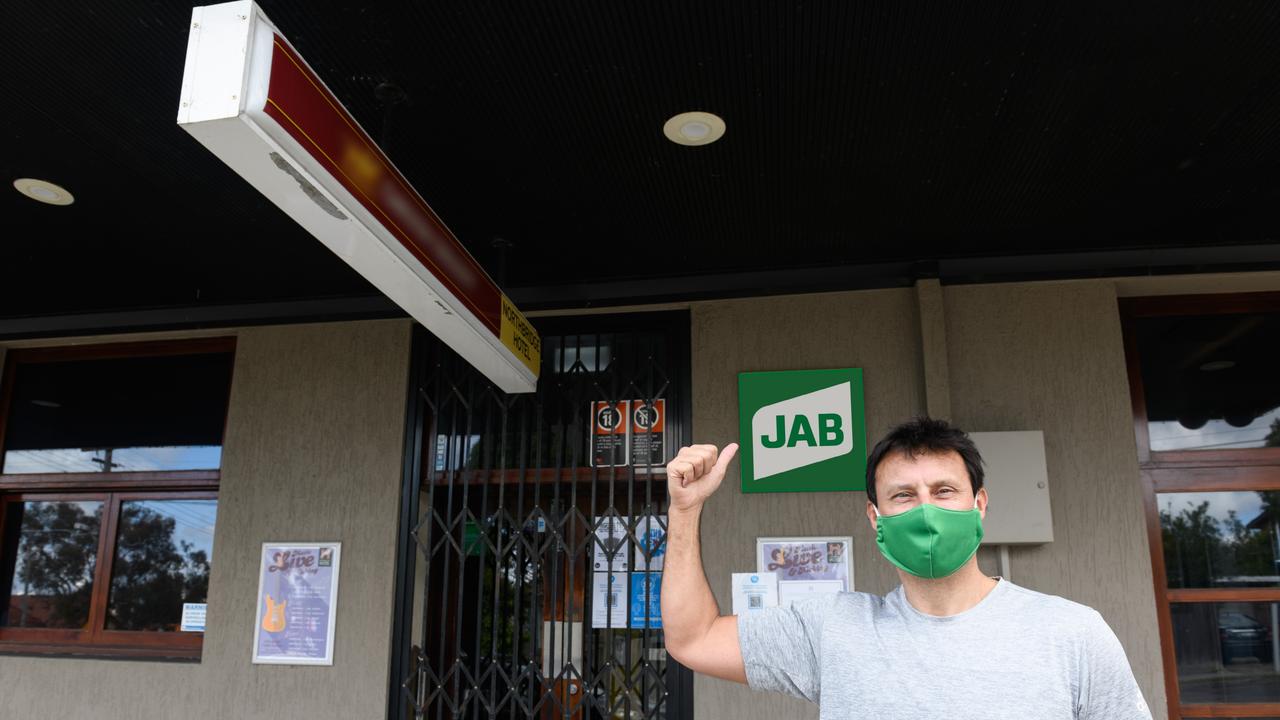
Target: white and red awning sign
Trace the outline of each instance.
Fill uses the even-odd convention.
[[[245,0],[194,8],[177,123],[379,289],[506,392],[533,392],[540,364],[540,338],[534,329],[302,58],[252,1]]]

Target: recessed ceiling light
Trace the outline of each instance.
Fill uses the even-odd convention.
[[[19,178],[13,182],[14,187],[22,194],[32,199],[49,204],[63,206],[73,204],[74,196],[66,189],[58,185],[42,180],[30,178]]]
[[[1235,367],[1236,362],[1232,360],[1217,360],[1204,363],[1198,368],[1202,371],[1207,372],[1214,372],[1229,369]]]
[[[678,144],[690,146],[706,145],[716,141],[724,135],[726,127],[724,120],[714,114],[698,111],[677,114],[664,123],[663,131],[667,138]]]

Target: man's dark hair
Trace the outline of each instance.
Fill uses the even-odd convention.
[[[875,480],[878,466],[885,457],[900,452],[912,457],[928,454],[955,452],[959,454],[966,466],[974,495],[983,487],[984,474],[981,457],[975,445],[965,432],[944,421],[920,416],[896,426],[875,445],[867,460],[866,477],[866,491],[869,499],[873,504],[877,504]]]

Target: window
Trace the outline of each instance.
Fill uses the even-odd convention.
[[[1280,373],[1274,372],[1280,351],[1280,292],[1244,295],[1141,298],[1122,301],[1129,376],[1150,543],[1171,718],[1280,715]]]
[[[213,550],[222,441],[234,349],[232,339],[11,351],[7,357],[0,392],[0,599],[0,652],[198,659],[204,632],[183,624],[184,606],[205,604]]]

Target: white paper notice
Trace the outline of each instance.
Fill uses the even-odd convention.
[[[786,607],[798,601],[818,596],[838,593],[844,591],[844,582],[839,580],[829,580],[825,581],[800,581],[780,582],[778,586],[779,605]]]
[[[205,632],[207,604],[203,603],[184,603],[180,623],[180,631],[185,632]]]
[[[778,585],[777,575],[771,574],[747,573],[732,573],[732,592],[733,614],[738,615],[761,610],[767,607],[774,607],[779,604]]]
[[[627,628],[629,601],[629,575],[624,572],[600,572],[593,573],[592,628]]]
[[[662,571],[666,550],[666,527],[667,519],[666,514],[641,518],[635,530],[635,571]],[[650,558],[645,558],[644,552],[649,552]]]
[[[594,532],[597,540],[593,542],[593,571],[600,572],[607,570],[624,573],[630,570],[629,557],[629,548],[626,540],[629,534],[626,520],[617,516],[597,516],[594,521]]]

